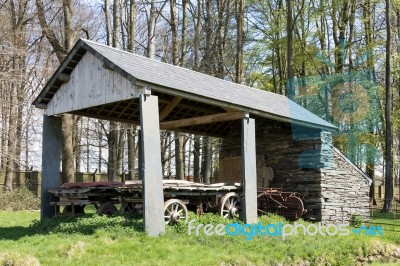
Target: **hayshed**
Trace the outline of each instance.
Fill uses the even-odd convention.
[[[224,139],[221,159],[240,156],[240,181],[243,181],[243,217],[247,223],[257,222],[257,157],[262,158],[261,162],[273,172],[273,183],[298,188],[312,186],[315,193],[309,203],[318,207],[321,218],[337,210],[341,203],[334,203],[334,197],[337,181],[342,180],[339,187],[346,187],[346,175],[354,176],[354,180],[360,184],[361,201],[364,205],[364,192],[368,197],[367,180],[360,173],[348,167],[349,162],[333,149],[330,134],[335,127],[283,96],[236,84],[183,68],[160,62],[93,42],[80,39],[34,101],[35,106],[46,110],[43,119],[43,140],[42,163],[43,168],[41,218],[54,215],[54,210],[50,206],[51,196],[47,191],[60,185],[59,175],[61,148],[61,120],[58,115],[66,113],[139,125],[141,129],[140,176],[143,181],[144,213],[145,230],[151,235],[158,235],[164,231],[162,177],[160,151],[160,129],[181,131],[204,135],[220,137]],[[348,168],[342,169],[343,164]]]

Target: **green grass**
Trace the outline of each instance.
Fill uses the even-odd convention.
[[[92,213],[84,216],[71,218],[55,218],[39,222],[39,212],[33,211],[0,211],[0,265],[48,265],[228,265],[279,265],[292,265],[301,261],[308,261],[313,265],[354,265],[357,257],[373,254],[373,243],[378,240],[386,242],[399,243],[400,233],[386,234],[382,237],[366,237],[350,235],[345,237],[315,236],[296,236],[288,237],[285,241],[277,237],[257,237],[247,242],[244,236],[221,236],[187,235],[187,225],[167,227],[167,233],[154,239],[143,234],[142,219],[135,217],[123,216],[105,217],[96,215]],[[222,223],[226,224],[233,221],[223,220],[215,215],[207,214],[199,218],[198,222],[215,224]],[[283,218],[273,215],[261,217],[262,224],[284,222]],[[379,221],[386,218],[382,217],[375,220]]]
[[[381,240],[384,241],[398,245],[400,245],[400,212],[385,213],[380,211],[375,210],[372,214],[373,218],[370,223],[365,224],[368,226],[377,225],[381,225],[384,229],[384,234],[382,238],[381,236]]]

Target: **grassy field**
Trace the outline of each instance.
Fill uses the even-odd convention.
[[[247,241],[244,236],[206,236],[202,234],[197,236],[187,234],[187,225],[168,227],[165,234],[157,238],[150,238],[143,233],[142,219],[123,216],[105,217],[92,214],[74,218],[55,218],[39,222],[39,211],[0,211],[0,265],[308,265],[354,265],[361,262],[371,256],[380,256],[382,264],[389,261],[383,257],[391,255],[396,245],[400,245],[400,233],[390,232],[384,232],[384,237],[369,237],[353,235],[345,236],[290,236],[284,241],[278,237],[263,237],[259,236]],[[208,214],[201,217],[198,222],[215,224],[228,222],[212,214]],[[262,224],[285,222],[280,216],[270,215],[261,217]],[[381,216],[372,221],[378,224],[387,222],[388,218]]]

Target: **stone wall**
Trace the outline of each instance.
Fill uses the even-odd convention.
[[[369,187],[367,178],[361,173],[339,153],[333,149],[330,134],[319,130],[296,127],[287,124],[269,120],[256,119],[256,131],[257,175],[261,172],[272,171],[273,181],[268,180],[269,187],[282,188],[286,191],[292,191],[307,195],[304,199],[304,204],[307,211],[305,219],[328,221],[336,221],[349,220],[354,213],[359,213],[366,217],[368,216],[368,199]],[[240,123],[237,123],[223,141],[219,160],[227,160],[234,157],[240,156]],[[217,182],[230,181],[241,182],[241,175],[236,175],[235,180],[230,176],[229,180],[224,180],[223,176],[218,175]],[[264,162],[261,166],[259,162]]]
[[[329,221],[333,220],[338,221],[346,221],[350,219],[352,215],[361,215],[365,219],[369,219],[369,195],[371,180],[360,170],[353,164],[338,150],[334,148],[334,160],[331,168],[325,168],[321,169],[322,174],[321,193],[323,201],[321,214],[322,214],[322,221]]]

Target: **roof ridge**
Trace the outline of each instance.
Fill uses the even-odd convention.
[[[101,46],[114,50],[128,54],[132,56],[138,57],[143,59],[170,66],[182,69],[186,71],[194,72],[205,76],[208,78],[212,78],[225,82],[246,88],[250,88],[250,89],[264,92],[270,94],[276,95],[289,100],[293,102],[293,101],[284,95],[271,92],[261,89],[237,83],[227,80],[213,76],[191,69],[177,65],[175,65],[165,62],[160,61],[137,54],[124,50],[104,44],[99,43],[94,41],[81,38],[79,39],[84,42],[88,42],[92,44]]]

